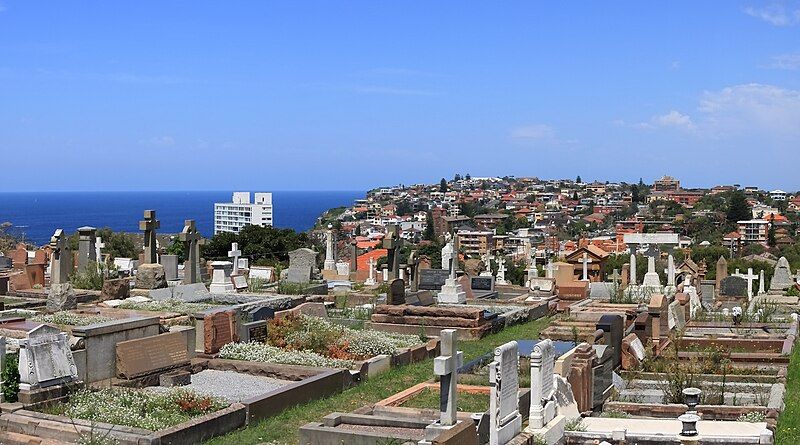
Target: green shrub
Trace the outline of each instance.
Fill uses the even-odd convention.
[[[98,272],[97,263],[90,261],[84,270],[76,272],[69,277],[70,282],[76,289],[98,290],[102,289],[104,279],[104,275],[102,273],[103,267],[101,264],[101,270]]]
[[[19,389],[19,384],[20,378],[18,370],[18,353],[11,353],[6,355],[4,367],[2,370],[2,391],[5,402],[16,402]]]

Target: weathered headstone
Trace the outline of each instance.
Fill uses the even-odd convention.
[[[144,231],[144,263],[157,263],[157,245],[156,230],[160,228],[160,221],[156,219],[156,210],[144,210],[144,220],[139,221],[139,230]],[[185,241],[182,237],[181,241]]]
[[[146,263],[141,265],[137,268],[136,279],[136,288],[149,290],[167,287],[167,282],[164,265],[154,263]]]
[[[335,271],[336,261],[335,262],[334,243],[334,237],[332,229],[332,226],[329,225],[326,233],[326,255],[323,270],[328,271]]]
[[[50,246],[52,251],[51,262],[51,283],[46,306],[47,310],[51,312],[63,311],[77,307],[77,303],[72,285],[69,281],[69,274],[72,269],[73,262],[73,256],[67,246],[67,242],[66,237],[62,229],[57,229],[50,241]]]
[[[722,287],[722,282],[728,275],[728,265],[726,259],[721,255],[716,264],[716,278],[715,288],[721,295]]]
[[[794,284],[790,268],[788,261],[785,257],[781,257],[778,261],[775,267],[774,273],[771,280],[769,289],[770,293],[782,293]]]
[[[117,342],[116,347],[116,361],[117,375],[129,379],[143,375],[188,364],[190,359],[185,334],[181,332],[171,332],[132,340]]]
[[[522,417],[519,411],[519,359],[517,342],[512,341],[494,349],[494,361],[489,364],[489,381],[491,389],[489,410],[490,416],[490,445],[504,445],[516,436],[520,432],[522,424]]]
[[[387,296],[387,304],[394,305],[401,305],[406,303],[405,296],[405,285],[404,280],[399,278],[390,281],[389,288]]]
[[[727,297],[743,298],[747,296],[747,280],[740,276],[733,275],[725,277],[721,281],[720,296]]]
[[[178,255],[160,255],[160,262],[164,268],[165,276],[166,281],[173,281],[178,279]]]
[[[593,369],[593,408],[599,408],[612,395],[613,383],[612,379],[614,366],[614,361],[613,352],[611,348],[605,345],[593,345],[597,358],[596,364]]]
[[[199,252],[199,243],[201,236],[197,230],[196,225],[194,220],[185,220],[185,224],[183,229],[179,236],[179,240],[184,243],[184,249],[187,255],[187,259],[184,264],[184,273],[183,284],[190,284],[197,283],[200,277],[199,270],[200,257]]]
[[[685,310],[677,299],[669,304],[668,321],[668,325],[670,330],[674,330],[681,331],[685,328],[686,323]]]
[[[388,274],[389,280],[399,277],[399,270],[400,250],[405,242],[400,237],[398,231],[399,229],[397,225],[390,225],[387,230],[383,240],[383,248],[388,250],[387,258]]]
[[[298,283],[302,284],[309,283],[312,277],[316,262],[316,252],[307,248],[300,248],[289,252],[289,267],[287,271],[287,276],[286,281],[293,283]]]
[[[535,347],[530,357],[531,375],[531,399],[529,421],[529,428],[534,429],[541,429],[551,421],[555,416],[555,403],[553,399],[555,390],[553,377],[554,371],[555,352],[552,340],[548,339],[539,342]]]
[[[78,380],[78,371],[67,340],[67,335],[55,328],[48,325],[41,325],[27,333],[27,337],[19,341],[19,361],[18,368],[20,376],[19,389],[27,391],[64,383],[70,383]]]
[[[604,314],[596,324],[596,330],[603,330],[603,336],[604,344],[612,348],[615,366],[618,366],[621,362],[621,350],[624,328],[624,321],[622,316],[617,314]]]
[[[204,342],[203,349],[206,354],[214,354],[219,352],[220,348],[226,344],[233,342],[238,341],[238,332],[236,324],[236,311],[230,310],[228,311],[219,311],[206,314],[203,319],[203,328]]]
[[[487,291],[494,291],[495,280],[493,276],[479,276],[477,277],[471,277],[470,283],[470,287],[472,290]]]
[[[85,272],[90,263],[95,263],[98,261],[96,247],[96,228],[87,226],[78,228],[79,241],[78,260],[78,271]]]

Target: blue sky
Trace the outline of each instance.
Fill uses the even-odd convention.
[[[800,1],[542,2],[261,2],[215,1],[135,2],[0,0],[0,149],[4,190],[354,190],[399,183],[434,182],[458,172],[475,176],[506,175],[639,181],[671,174],[690,187],[734,183],[799,190],[800,138]]]

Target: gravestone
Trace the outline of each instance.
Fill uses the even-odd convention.
[[[214,294],[230,293],[234,293],[236,290],[231,280],[231,273],[232,263],[228,261],[213,261],[209,263],[213,268],[212,281],[209,287],[209,291]]]
[[[179,236],[179,240],[184,243],[184,250],[187,256],[187,260],[184,264],[184,273],[183,284],[192,284],[197,283],[200,279],[201,274],[199,273],[200,261],[199,249],[201,236],[197,230],[196,225],[194,220],[185,220],[185,224]],[[154,255],[154,249],[151,255]]]
[[[571,362],[568,371],[567,379],[572,388],[577,407],[579,412],[591,411],[593,407],[593,370],[596,360],[596,355],[592,346],[587,343],[581,343],[572,350],[571,355]]]
[[[715,289],[721,294],[722,285],[721,284],[724,279],[728,276],[728,265],[726,259],[721,255],[716,264],[716,275],[715,280],[716,278]]]
[[[236,291],[242,291],[247,290],[249,286],[247,279],[244,275],[231,275],[231,281]]]
[[[556,416],[556,410],[554,398],[555,389],[554,384],[554,371],[555,351],[552,340],[546,339],[536,344],[530,358],[531,374],[531,398],[529,424],[529,429],[542,429]]]
[[[9,257],[0,255],[0,270],[5,269],[9,269],[13,267],[13,259]]]
[[[472,290],[487,291],[494,291],[495,280],[493,276],[479,276],[477,277],[472,277],[470,280],[470,287]]]
[[[249,310],[249,320],[256,321],[273,319],[275,316],[275,309],[265,306],[260,306]]]
[[[160,255],[160,262],[164,268],[165,276],[166,281],[173,281],[178,279],[178,255]]]
[[[397,279],[391,280],[387,296],[387,304],[392,305],[401,305],[406,303],[405,292],[405,286],[404,279]]]
[[[268,322],[265,320],[259,320],[257,321],[243,323],[243,332],[245,333],[245,337],[240,340],[243,342],[249,342],[268,343]]]
[[[603,330],[603,336],[604,344],[612,348],[615,366],[619,366],[621,362],[621,349],[623,337],[624,325],[624,321],[622,316],[617,314],[604,314],[596,324],[596,330]]]
[[[239,250],[238,243],[235,242],[231,244],[231,249],[228,253],[228,257],[232,259],[231,260],[233,268],[231,274],[233,276],[239,275],[239,258],[241,255],[241,250]]]
[[[463,353],[457,350],[457,329],[445,329],[440,331],[440,355],[434,359],[434,374],[440,377],[440,417],[438,421],[426,427],[422,443],[429,443],[441,433],[450,429],[457,424],[457,390],[458,370],[463,364]]]
[[[155,263],[145,263],[138,267],[136,275],[136,288],[149,290],[167,287],[167,283],[165,269],[163,265]]]
[[[746,279],[740,276],[731,275],[726,277],[721,281],[720,296],[738,298],[747,298],[747,289],[748,283]]]
[[[336,265],[334,247],[334,237],[331,224],[329,225],[326,234],[326,255],[323,270],[328,271],[336,271]]]
[[[441,290],[437,295],[437,301],[440,303],[446,303],[465,304],[467,299],[467,295],[462,285],[458,280],[456,276],[456,270],[458,266],[458,254],[454,251],[451,256],[451,265],[449,277],[446,280]]]
[[[661,289],[661,285],[660,278],[658,274],[655,269],[655,258],[649,255],[648,260],[648,272],[645,274],[642,285],[653,289]]]
[[[227,311],[219,311],[206,314],[203,319],[203,330],[204,342],[203,349],[206,354],[214,354],[218,352],[222,346],[229,343],[238,341],[238,333],[236,325],[236,311],[231,310]]]
[[[681,331],[685,328],[686,324],[685,314],[685,310],[677,299],[668,305],[668,326],[670,330],[674,330]]]
[[[310,282],[315,268],[316,260],[316,252],[308,248],[300,248],[289,252],[289,267],[287,271],[286,282],[305,284]]]
[[[190,360],[186,336],[183,332],[171,332],[127,341],[121,341],[116,344],[116,363],[117,375],[123,378],[129,379],[188,364]]]
[[[432,290],[439,291],[445,283],[450,274],[449,270],[441,269],[423,269],[419,271],[419,289],[424,290]]]
[[[253,266],[249,268],[249,277],[262,279],[269,283],[274,281],[275,275],[275,269],[272,267]]]
[[[165,288],[149,290],[149,298],[155,301],[161,301],[175,299],[190,302],[199,302],[211,300],[211,295],[203,283],[187,284],[172,286]]]
[[[781,293],[781,294],[794,284],[790,268],[788,261],[785,257],[781,257],[776,264],[773,276],[771,280],[769,289],[770,293]]]
[[[69,280],[69,275],[73,268],[73,256],[67,245],[66,236],[62,229],[57,229],[50,241],[50,246],[52,251],[51,260],[51,283],[46,305],[48,312],[55,312],[77,308],[77,304],[75,293]]]
[[[78,228],[79,241],[78,260],[78,271],[85,272],[90,262],[96,263],[98,259],[96,255],[96,228],[87,226]]]
[[[517,342],[512,341],[502,345],[494,350],[494,361],[489,364],[490,400],[489,412],[490,416],[490,445],[504,445],[516,436],[520,432],[522,424],[522,417],[519,411],[519,358]]]
[[[143,263],[148,264],[157,263],[157,245],[156,230],[160,228],[160,221],[156,219],[156,210],[144,210],[144,220],[139,221],[139,230],[144,231],[144,252]],[[182,237],[180,241],[186,241]]]
[[[611,396],[613,387],[613,377],[614,361],[613,352],[611,348],[605,345],[593,345],[597,359],[596,363],[593,369],[593,408],[600,408],[606,400]]]
[[[441,268],[449,272],[451,267],[452,267],[451,263],[453,256],[454,251],[454,247],[452,242],[448,242],[441,250]]]
[[[19,340],[19,361],[18,368],[20,376],[19,390],[28,391],[64,383],[70,383],[78,380],[78,371],[67,340],[67,334],[49,325],[40,325],[27,333],[27,338]]]

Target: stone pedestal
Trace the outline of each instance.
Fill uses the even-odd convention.
[[[154,263],[146,263],[148,264],[143,264],[138,267],[136,277],[136,288],[141,289],[158,289],[167,287],[167,284],[164,265]]]
[[[441,292],[438,293],[437,297],[439,303],[453,303],[462,304],[466,303],[467,298],[466,293],[457,279],[452,278],[448,278],[442,288]]]
[[[77,304],[74,290],[71,283],[67,282],[68,283],[56,284],[51,285],[48,295],[46,306],[48,312],[56,312],[66,310],[75,309]]]
[[[213,267],[212,280],[208,290],[212,293],[235,293],[236,289],[231,280],[230,275],[232,263],[227,261],[214,261],[209,264]]]

